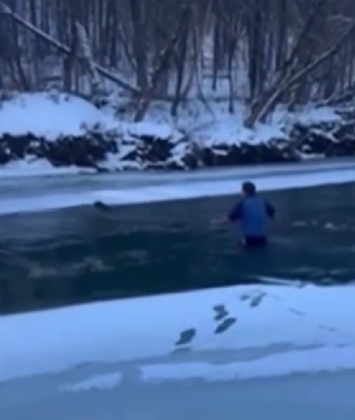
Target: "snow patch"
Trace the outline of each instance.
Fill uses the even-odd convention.
[[[85,174],[96,173],[96,171],[92,169],[88,168],[80,168],[76,166],[72,166],[60,168],[54,168],[47,160],[43,159],[34,159],[30,157],[26,157],[25,159],[21,160],[16,160],[9,163],[4,166],[2,170],[0,170],[1,178],[7,178],[34,176],[49,176],[54,174],[57,175],[66,175]]]
[[[270,377],[277,377],[295,374],[315,374],[321,372],[336,372],[340,370],[355,370],[355,347],[348,347],[346,348],[326,346],[318,349],[296,350],[290,351],[286,353],[267,356],[259,359],[246,362],[242,362],[214,364],[200,362],[160,364],[146,366],[142,368],[142,378],[145,382],[152,383],[158,383],[170,381],[189,381],[194,380],[217,381],[227,381],[239,379],[265,378]]]
[[[23,136],[28,134],[32,134],[37,137],[42,137],[49,141],[54,141],[63,136],[80,136],[85,135],[90,128],[99,127],[104,130],[109,130],[117,127],[118,123],[108,114],[98,109],[91,103],[81,98],[61,93],[50,94],[48,93],[29,93],[15,96],[15,97],[2,103],[0,110],[0,137],[6,134],[14,136]]]
[[[341,347],[324,345],[325,347],[297,349],[271,354],[266,354],[247,361],[225,362],[214,363],[201,361],[177,361],[171,360],[164,363],[138,363],[137,368],[139,375],[134,380],[152,384],[156,384],[185,381],[189,382],[202,380],[208,382],[256,379],[285,376],[299,374],[315,374],[325,372],[336,372],[355,369],[355,347]],[[93,376],[86,380],[61,387],[64,392],[79,392],[97,390],[103,391],[114,389],[124,384],[124,373],[119,371],[111,373]],[[203,358],[202,354],[196,357]]]
[[[214,121],[210,126],[201,128],[195,134],[199,144],[208,147],[219,145],[235,145],[243,143],[255,144],[266,143],[273,139],[286,139],[286,135],[279,126],[258,124],[254,130],[248,129],[243,126],[242,122],[236,122],[234,118],[230,117],[220,121]]]
[[[139,137],[143,137],[143,136],[147,137],[163,139],[164,140],[168,140],[172,138],[177,136],[178,132],[174,128],[174,127],[165,123],[158,123],[150,121],[143,122],[132,124],[126,124],[125,129],[127,134]]]
[[[77,392],[97,390],[108,390],[114,388],[120,384],[121,379],[122,375],[119,373],[111,373],[107,374],[97,375],[86,380],[76,383],[68,385],[62,388],[63,391],[72,392]]]
[[[341,121],[341,117],[336,111],[336,110],[329,107],[322,107],[316,108],[308,106],[303,109],[303,110],[298,112],[293,115],[294,121],[307,126],[315,125],[324,122],[332,123]]]
[[[145,374],[147,379],[176,377],[179,370],[186,377],[200,376],[202,370],[206,370],[208,375],[225,375],[228,368],[206,366],[205,354],[223,355],[225,351],[233,352],[234,375],[237,369],[243,377],[251,376],[258,370],[263,375],[283,374],[309,370],[355,368],[354,352],[346,349],[355,347],[355,327],[353,322],[355,287],[333,287],[325,288],[314,286],[295,288],[276,286],[257,287],[249,286],[233,287],[170,295],[90,304],[32,313],[0,317],[0,326],[2,342],[0,353],[0,381],[72,369],[85,363],[115,363],[134,362]],[[183,363],[184,352],[178,352],[190,349],[194,364],[162,369],[165,364]],[[226,319],[216,320],[215,315],[216,308],[224,306]],[[118,380],[117,376],[101,379],[108,386]],[[246,366],[245,355],[255,354],[249,362],[259,364]],[[337,302],[341,302],[336,311],[328,311]],[[311,348],[325,350],[314,353],[307,353]],[[90,383],[84,382],[79,388],[94,386]]]

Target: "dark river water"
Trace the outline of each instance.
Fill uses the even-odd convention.
[[[347,282],[355,280],[355,183],[312,188],[272,192],[264,195],[279,209],[282,218],[271,226],[271,243],[267,250],[249,252],[240,249],[236,230],[229,226],[216,226],[210,221],[225,214],[238,197],[227,197],[115,207],[109,212],[99,212],[94,206],[43,213],[34,213],[0,216],[0,313],[6,313],[104,299],[169,292],[260,281],[261,277],[275,277],[279,279],[295,279],[325,284]]]

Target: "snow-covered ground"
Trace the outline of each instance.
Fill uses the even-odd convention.
[[[252,178],[256,182],[260,191],[277,190],[306,187],[330,184],[338,184],[355,181],[355,170],[353,160],[341,161],[320,161],[289,165],[265,165],[251,168],[205,171],[180,174],[167,174],[163,177],[159,173],[139,174],[105,175],[101,177],[93,176],[41,178],[18,181],[7,178],[0,180],[1,196],[0,215],[18,213],[53,210],[92,204],[96,201],[102,201],[108,204],[115,205],[135,204],[173,200],[183,200],[201,197],[214,197],[233,194],[239,192],[241,182]]]
[[[0,137],[6,134],[22,136],[30,133],[53,141],[63,136],[77,136],[84,135],[88,129],[99,128],[106,131],[116,130],[121,132],[128,131],[136,135],[155,135],[162,138],[170,136],[174,128],[198,133],[199,137],[208,143],[217,141],[221,143],[230,142],[236,139],[243,141],[266,141],[270,138],[280,135],[279,128],[287,122],[291,123],[296,121],[310,125],[314,123],[338,121],[340,118],[332,108],[324,107],[319,108],[307,107],[295,113],[291,113],[281,110],[274,113],[267,125],[260,124],[255,130],[247,130],[243,126],[246,110],[245,106],[239,104],[234,115],[230,115],[227,110],[227,102],[216,102],[212,104],[209,111],[199,102],[188,102],[183,108],[178,118],[173,118],[169,113],[169,106],[163,102],[153,104],[144,122],[134,124],[129,122],[133,115],[130,111],[116,113],[115,109],[107,108],[101,110],[82,98],[56,92],[51,94],[45,93],[38,93],[22,94],[2,104],[0,110]]]
[[[181,110],[178,118],[171,118],[168,104],[159,102],[152,105],[144,122],[132,124],[132,111],[123,104],[113,108],[100,109],[81,98],[54,92],[52,93],[40,93],[22,94],[2,103],[0,110],[0,138],[5,135],[16,136],[32,135],[37,138],[44,138],[50,142],[64,137],[83,136],[90,131],[107,133],[121,139],[139,137],[143,135],[161,138],[178,139],[182,133],[187,133],[193,140],[194,144],[210,147],[223,144],[228,145],[239,143],[254,145],[265,144],[272,140],[285,138],[285,128],[297,122],[308,125],[339,121],[340,117],[332,108],[324,107],[319,108],[307,107],[291,114],[283,110],[277,110],[270,118],[267,124],[258,124],[254,130],[246,129],[243,124],[247,108],[240,104],[236,108],[235,114],[229,115],[226,102],[216,102],[211,104],[208,109],[198,101],[188,102]],[[14,160],[0,167],[0,176],[32,176],[67,173],[71,174],[88,171],[71,166],[56,169],[44,159],[37,158],[32,154],[20,160]],[[117,154],[108,154],[107,162],[102,166],[110,170],[125,166],[134,169],[140,165],[136,163],[121,163],[122,157],[131,151],[132,145],[122,146]],[[185,145],[174,149],[176,159],[185,152]]]
[[[210,407],[216,419],[216,411],[237,409],[236,400],[242,402],[255,420],[276,412],[281,420],[281,413],[294,406],[298,416],[286,418],[299,419],[301,414],[324,413],[335,420],[334,413],[354,414],[355,405],[349,391],[339,392],[332,383],[355,385],[355,329],[353,321],[355,286],[322,288],[314,286],[298,287],[267,286],[263,287],[239,286],[191,293],[92,304],[28,314],[0,317],[0,327],[2,343],[0,351],[0,381],[2,388],[2,410],[10,414],[5,420],[16,418],[15,413],[26,413],[25,420],[34,420],[38,414],[57,407],[51,419],[79,418],[104,419],[115,410],[127,419],[143,419],[143,412],[156,413],[168,410],[163,402],[159,405],[155,393],[167,396],[169,401],[176,391],[178,396],[172,399],[172,406],[187,405],[186,413],[202,413]],[[221,407],[213,391],[220,392],[224,389],[229,396]],[[196,402],[203,396],[210,395],[199,411]],[[263,411],[256,403],[253,410],[250,405],[252,401],[265,405]],[[240,388],[242,393],[230,394],[230,390]],[[129,392],[135,404],[126,401]],[[142,411],[136,406],[140,400],[143,404]],[[277,400],[276,393],[286,399]],[[180,387],[185,384],[184,393]]]
[[[17,136],[31,134],[51,140],[55,141],[61,136],[69,135],[76,136],[85,134],[86,128],[93,127],[98,124],[102,124],[108,129],[112,128],[112,119],[88,102],[82,99],[63,94],[40,94],[22,94],[14,97],[10,100],[2,103],[0,111],[0,137],[6,134]]]

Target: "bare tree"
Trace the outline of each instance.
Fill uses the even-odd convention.
[[[28,91],[44,89],[55,79],[59,89],[90,97],[96,88],[130,98],[137,104],[136,119],[142,120],[152,101],[157,98],[171,101],[171,113],[177,115],[180,104],[185,100],[200,98],[208,109],[210,97],[228,100],[230,113],[234,111],[234,101],[241,98],[251,105],[246,123],[250,126],[267,117],[280,102],[290,108],[311,101],[329,102],[349,95],[355,87],[354,61],[355,43],[352,27],[355,16],[355,3],[351,0],[193,0],[188,3],[189,12],[181,22],[181,3],[170,0],[79,0],[29,0],[25,2],[5,0],[0,3],[0,62],[2,87]],[[90,50],[81,48],[90,44]]]

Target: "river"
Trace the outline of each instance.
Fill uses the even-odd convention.
[[[263,193],[277,207],[281,218],[271,226],[271,244],[267,250],[246,253],[239,245],[237,234],[233,228],[226,226],[217,226],[210,221],[224,215],[237,199],[236,195],[117,206],[106,212],[100,212],[93,205],[42,212],[1,215],[0,234],[1,271],[0,286],[1,313],[16,312],[119,297],[137,296],[263,281],[264,277],[328,284],[352,282],[355,278],[355,246],[354,242],[355,222],[355,182]]]
[[[306,164],[293,168],[264,169],[171,175],[144,174],[144,179],[137,175],[32,179],[0,179],[0,313],[28,312],[22,315],[0,316],[0,326],[2,341],[0,363],[2,416],[5,420],[70,419],[83,420],[180,418],[231,419],[237,413],[251,419],[269,418],[282,419],[353,419],[355,411],[351,390],[355,382],[354,331],[352,323],[353,287],[305,287],[245,286],[142,299],[124,300],[68,307],[76,303],[236,284],[298,280],[326,285],[352,282],[355,278],[354,245],[355,215],[355,174],[351,162],[346,166],[329,163]],[[236,201],[239,185],[246,177],[254,179],[265,197],[277,207],[280,217],[271,227],[269,249],[246,253],[239,245],[236,230],[229,226],[216,226],[210,220],[223,216]],[[111,211],[99,211],[92,205],[93,200],[109,197]],[[68,306],[62,310],[27,312],[57,306]],[[337,311],[326,310],[334,304],[339,306]]]

